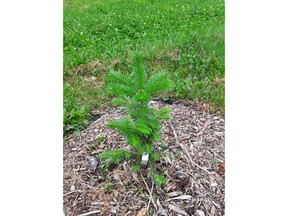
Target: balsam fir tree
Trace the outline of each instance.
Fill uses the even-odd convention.
[[[128,116],[116,121],[112,121],[108,123],[108,127],[117,130],[126,138],[128,143],[131,147],[131,151],[128,151],[121,149],[110,151],[106,151],[99,155],[98,157],[103,160],[104,164],[108,165],[112,163],[120,163],[126,160],[132,160],[133,170],[137,172],[140,170],[142,155],[149,156],[148,165],[150,168],[150,173],[156,185],[160,185],[166,182],[164,176],[158,175],[156,171],[155,164],[160,158],[160,154],[153,149],[153,143],[157,142],[160,139],[161,127],[160,121],[171,118],[169,114],[170,110],[166,107],[159,110],[149,107],[148,104],[151,100],[153,96],[160,92],[166,91],[170,88],[172,83],[168,78],[168,74],[164,72],[154,73],[148,80],[146,71],[140,56],[136,54],[135,59],[135,64],[133,68],[132,74],[123,74],[120,72],[111,71],[106,75],[107,88],[107,92],[115,97],[111,102],[115,105],[123,105],[127,110]]]

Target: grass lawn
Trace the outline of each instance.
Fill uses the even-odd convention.
[[[124,73],[130,73],[133,64],[132,57],[135,52],[141,52],[150,74],[160,71],[167,71],[174,82],[173,88],[167,97],[186,99],[195,102],[203,101],[210,104],[213,110],[218,110],[224,112],[224,71],[225,67],[224,56],[224,0],[113,0],[64,0],[64,109],[64,133],[78,131],[86,127],[91,117],[91,109],[106,105],[111,100],[105,93],[103,80],[105,73],[111,69],[120,70]]]

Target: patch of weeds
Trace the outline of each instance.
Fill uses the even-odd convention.
[[[75,77],[69,81],[72,83],[65,82],[63,90],[64,96],[63,119],[64,127],[63,125],[64,135],[68,134],[72,132],[79,132],[87,127],[92,117],[91,113],[91,109],[99,107],[99,100],[103,97],[101,93],[98,89],[101,87],[102,83],[97,80],[93,79],[93,77],[88,78],[84,78],[80,77],[80,78]],[[106,105],[102,102],[102,106]]]
[[[89,120],[91,116],[89,113],[89,109],[86,107],[81,105],[77,99],[76,99],[74,90],[72,88],[68,82],[64,86],[64,110],[63,127],[64,133],[71,131],[78,131],[82,130],[89,124]]]
[[[115,187],[111,184],[107,185],[104,187],[105,192],[106,191],[108,191],[113,189]]]
[[[102,143],[106,138],[107,137],[101,136],[97,138],[96,141],[98,144]]]
[[[187,98],[191,92],[192,87],[192,83],[190,79],[180,79],[176,81],[175,86],[175,94],[176,94],[178,98]]]
[[[218,163],[218,160],[214,158],[210,160],[211,164],[215,164],[214,165]]]
[[[149,209],[150,215],[154,215],[155,210],[153,209],[155,208],[151,208]],[[154,200],[156,200],[155,198]]]

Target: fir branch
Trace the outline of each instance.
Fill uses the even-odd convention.
[[[143,146],[142,144],[138,150],[140,154],[147,153],[147,154],[151,154],[153,150],[152,145],[153,144],[143,144]]]
[[[133,84],[133,78],[132,80],[131,76],[122,74],[123,73],[113,71],[112,69],[111,71],[109,71],[105,78],[105,82],[111,84],[120,84],[128,86],[133,86],[134,82]]]
[[[112,104],[117,106],[118,105],[126,105],[130,103],[130,99],[128,97],[125,97],[121,98],[116,98],[112,99]]]
[[[146,89],[145,89],[148,94],[153,95],[161,91],[168,90],[172,85],[172,84],[168,78],[168,74],[164,72],[159,72],[161,73],[154,74],[151,76],[146,85]]]
[[[130,97],[135,95],[135,88],[132,86],[128,86],[121,84],[114,83],[113,85],[109,85],[107,88],[108,95],[109,94],[114,96],[118,96],[122,97],[126,96],[130,96]]]
[[[151,100],[151,96],[145,92],[143,91],[138,93],[137,93],[134,98],[136,100],[134,101],[141,102],[142,104],[146,104]]]
[[[125,118],[123,118],[116,121],[112,121],[108,122],[107,126],[110,128],[115,129],[116,129],[125,136],[129,136],[134,129],[133,124],[133,122],[131,118],[127,117]]]
[[[160,109],[157,114],[157,118],[160,120],[169,119],[172,117],[168,114],[170,113],[170,109],[167,107],[163,107],[165,108]]]
[[[119,163],[126,160],[132,158],[135,153],[121,149],[117,149],[117,150],[110,151],[106,151],[99,155],[98,157],[103,160],[106,165],[108,165],[112,163]]]
[[[134,58],[135,60],[135,66],[133,68],[133,72],[135,79],[135,83],[138,91],[144,89],[144,87],[146,80],[147,75],[145,69],[145,67],[142,61],[142,57],[141,56],[137,54]]]
[[[139,149],[140,145],[141,145],[141,141],[140,139],[136,134],[130,133],[129,137],[128,135],[127,137],[129,145],[130,145],[135,149]]]
[[[149,122],[147,122],[143,119],[141,119],[137,121],[135,125],[135,127],[136,131],[140,133],[142,135],[146,136],[150,134],[151,134],[152,130],[147,124]]]

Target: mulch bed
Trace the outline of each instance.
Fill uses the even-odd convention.
[[[130,149],[125,140],[118,132],[106,127],[108,121],[118,119],[126,114],[121,107],[108,109],[103,113],[99,113],[87,129],[81,132],[80,136],[71,136],[64,141],[63,197],[64,207],[64,214],[68,216],[107,215],[132,216],[157,215],[172,216],[176,215],[211,216],[225,216],[225,160],[224,156],[225,138],[225,117],[214,114],[184,103],[174,103],[170,105],[160,101],[151,101],[150,105],[159,108],[167,105],[171,110],[171,120],[162,122],[163,132],[160,141],[155,144],[155,149],[162,151],[162,156],[157,168],[161,169],[168,181],[165,185],[160,188],[155,186],[150,177],[147,168],[142,168],[139,174],[133,172],[129,162],[124,162],[118,165],[110,166],[108,172],[103,170],[101,161],[94,157],[106,149]]]

